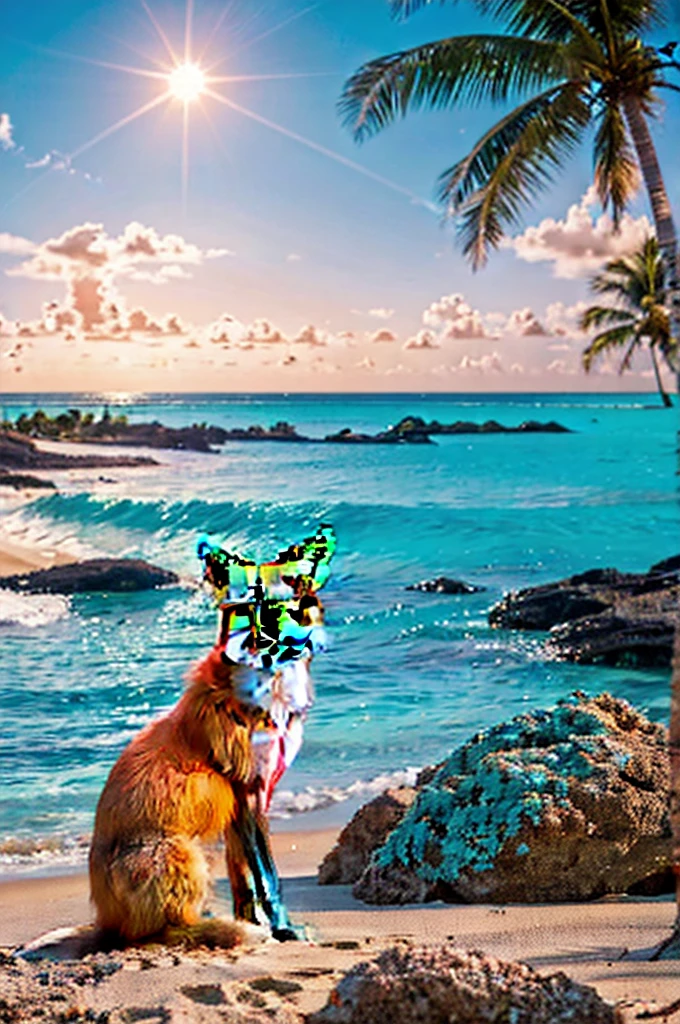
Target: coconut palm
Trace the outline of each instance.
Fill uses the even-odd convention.
[[[680,89],[667,79],[669,71],[680,67],[673,57],[673,43],[658,52],[642,41],[642,34],[662,22],[664,0],[472,0],[476,7],[503,23],[504,33],[452,36],[373,60],[361,67],[346,83],[340,102],[341,113],[359,141],[371,136],[401,115],[425,105],[436,108],[454,108],[464,104],[521,102],[482,135],[470,152],[441,175],[438,193],[447,213],[456,218],[463,249],[475,268],[483,266],[490,249],[497,247],[507,227],[517,223],[524,208],[551,182],[552,176],[594,127],[595,184],[603,207],[611,209],[615,225],[638,188],[641,174],[649,194],[659,246],[667,262],[675,269],[676,240],[671,211],[648,123],[659,110],[658,89]],[[394,14],[404,17],[436,0],[389,0]]]
[[[656,239],[652,237],[647,239],[639,250],[631,255],[608,262],[602,271],[592,278],[590,286],[595,293],[613,299],[614,305],[593,305],[582,314],[580,325],[583,330],[600,329],[582,354],[583,367],[588,373],[599,358],[615,350],[623,350],[619,373],[630,369],[634,353],[645,346],[649,349],[658,391],[664,405],[671,408],[672,402],[663,385],[657,352],[671,369],[676,371],[675,360],[677,345],[672,336],[670,312],[665,304],[665,268]]]
[[[665,263],[674,335],[680,336],[680,292],[678,288],[677,244],[670,204],[648,124],[659,110],[659,89],[679,89],[667,76],[680,66],[673,58],[676,47],[672,42],[657,51],[643,41],[644,34],[663,21],[665,0],[471,0],[475,7],[500,22],[503,32],[453,36],[374,60],[361,67],[345,85],[339,110],[358,139],[366,138],[417,107],[455,108],[464,103],[518,104],[481,136],[470,152],[440,176],[439,195],[447,213],[456,218],[463,249],[475,268],[481,267],[508,227],[518,223],[523,210],[544,190],[572,152],[592,131],[595,183],[603,207],[611,209],[615,225],[643,179],[649,196],[659,248]],[[672,783],[671,805],[679,912],[668,949],[680,952],[680,627],[676,634],[671,706],[670,740]],[[394,15],[405,17],[436,1],[431,0],[389,0]]]

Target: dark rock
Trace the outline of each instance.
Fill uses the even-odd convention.
[[[617,1024],[620,1018],[615,1008],[601,998],[593,988],[574,981],[561,972],[543,976],[524,963],[501,961],[480,952],[465,952],[445,947],[392,946],[382,951],[374,960],[357,964],[341,980],[331,994],[326,1006],[308,1018],[309,1024],[451,1024],[603,1024]]]
[[[581,663],[636,667],[668,667],[671,663],[678,605],[680,598],[680,586],[674,585],[662,593],[639,595],[618,601],[615,608],[553,627],[546,645],[548,652],[558,657]]]
[[[103,558],[88,560],[6,577],[1,580],[3,588],[18,591],[67,594],[90,592],[129,592],[153,589],[164,586],[178,585],[179,577],[174,573],[152,565],[141,559],[122,559]]]
[[[351,884],[360,877],[367,865],[373,851],[384,842],[401,820],[415,798],[416,790],[412,787],[403,786],[395,789],[389,789],[362,807],[341,832],[333,849],[327,854],[319,867],[318,884]]]
[[[49,489],[56,490],[55,484],[51,481],[28,474],[18,473],[11,473],[0,469],[0,486],[12,487],[16,490],[27,488]]]
[[[8,470],[41,469],[45,470],[158,465],[153,458],[135,456],[70,455],[58,452],[40,450],[33,441],[14,431],[2,431],[0,435],[0,468]]]
[[[443,576],[439,576],[432,580],[425,580],[418,583],[407,586],[405,590],[410,591],[431,592],[456,595],[461,594],[470,594],[484,591],[485,588]]]
[[[506,596],[489,611],[489,621],[492,626],[517,629],[552,630],[548,647],[551,654],[576,661],[663,667],[670,665],[674,622],[680,590],[680,555],[656,564],[646,573],[623,573],[613,568],[595,569],[555,582],[514,592]]]
[[[384,844],[376,850],[353,893],[369,903],[401,903],[439,899],[451,902],[547,902],[590,899],[650,884],[658,885],[673,862],[668,812],[670,783],[669,755],[665,728],[650,722],[625,702],[606,693],[591,699],[576,693],[552,710],[523,715],[483,732],[453,752],[418,793],[416,799]]]

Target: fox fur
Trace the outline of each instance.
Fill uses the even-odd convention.
[[[228,831],[237,818],[251,770],[251,734],[255,718],[234,699],[233,674],[239,667],[225,663],[217,647],[192,672],[187,689],[173,710],[144,728],[125,749],[111,771],[98,804],[89,861],[91,897],[96,909],[98,927],[132,942],[171,928],[198,925],[208,893],[210,871],[200,841],[214,839]]]

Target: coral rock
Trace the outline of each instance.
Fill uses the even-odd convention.
[[[399,823],[415,798],[416,790],[408,785],[387,790],[362,807],[342,831],[334,847],[325,857],[319,868],[318,879],[319,884],[351,884],[359,878],[367,865],[374,849],[385,841],[390,833]]]
[[[590,699],[577,693],[551,710],[523,715],[481,733],[455,751],[420,788],[412,806],[373,857],[354,889],[355,896],[372,903],[398,903],[437,899],[453,902],[542,902],[589,899],[616,892],[658,892],[672,889],[670,826],[668,821],[669,759],[665,728],[651,723],[624,701],[606,694]]]
[[[361,963],[348,972],[333,991],[327,1005],[309,1019],[309,1024],[373,1024],[384,1021],[400,1024],[497,1024],[503,1020],[517,1024],[573,1024],[578,1021],[593,1024],[616,1024],[620,1019],[615,1008],[601,999],[592,987],[574,982],[561,972],[544,977],[523,963],[500,961],[478,952],[463,952],[447,948],[408,948],[390,947],[373,961]]]

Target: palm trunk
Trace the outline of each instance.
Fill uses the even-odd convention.
[[[666,265],[667,281],[673,337],[680,338],[680,289],[676,234],[670,205],[650,131],[639,101],[636,97],[628,96],[623,101],[625,117],[634,145],[651,204],[659,248]],[[670,753],[670,820],[673,839],[672,856],[676,882],[676,919],[672,935],[656,953],[677,957],[680,953],[680,613],[676,625],[670,699],[669,749]],[[680,369],[676,379],[680,383]]]
[[[672,402],[663,385],[655,349],[654,345],[650,345],[650,353],[654,371],[657,388],[663,404],[667,408],[672,408]]]

